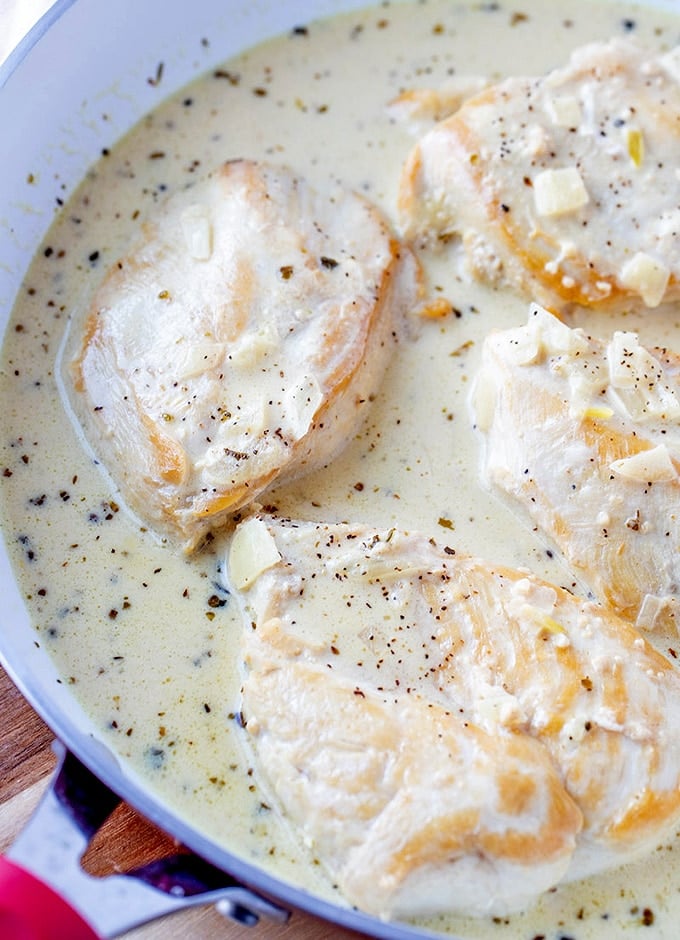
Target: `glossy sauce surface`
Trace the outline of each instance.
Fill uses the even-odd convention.
[[[101,736],[170,808],[239,855],[342,903],[277,811],[246,748],[239,722],[239,611],[222,586],[223,538],[190,559],[160,542],[126,511],[104,471],[95,462],[77,427],[67,372],[90,296],[108,266],[123,252],[142,221],[172,192],[224,160],[245,157],[284,162],[321,187],[330,178],[367,194],[394,220],[400,166],[414,141],[406,128],[392,122],[385,105],[405,88],[437,86],[453,77],[538,73],[564,62],[572,48],[588,40],[632,33],[656,48],[669,48],[680,39],[680,20],[669,15],[607,2],[456,3],[432,1],[386,5],[319,23],[306,24],[205,76],[162,105],[102,158],[67,202],[36,255],[6,334],[0,374],[0,487],[3,525],[42,646],[48,649],[75,695],[101,728]],[[360,522],[426,532],[441,542],[499,563],[523,566],[563,586],[580,588],[552,550],[478,484],[478,443],[467,402],[482,339],[488,329],[524,322],[529,299],[468,284],[448,258],[424,255],[430,290],[451,300],[455,311],[446,318],[421,323],[413,339],[401,342],[364,426],[332,467],[268,494],[267,502],[284,515],[311,520]],[[634,866],[550,893],[536,910],[501,922],[439,921],[427,925],[471,937],[606,937],[626,928],[646,927],[645,936],[672,936],[680,915],[680,840]],[[680,349],[680,317],[673,309],[625,317],[625,329],[639,329],[644,340]],[[582,321],[604,336],[622,323],[603,316]],[[656,638],[663,652],[673,647],[673,638]]]

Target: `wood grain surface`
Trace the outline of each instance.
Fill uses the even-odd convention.
[[[55,761],[52,749],[53,736],[49,729],[23,698],[0,667],[0,714],[2,718],[0,729],[0,852],[7,850],[33,811],[50,780]],[[262,921],[255,927],[245,927],[224,918],[210,906],[179,913],[127,933],[126,940],[188,940],[319,940],[326,937],[347,940],[361,936],[295,911],[287,926],[282,926]],[[83,867],[90,874],[103,876],[114,871],[125,871],[175,850],[174,842],[123,803],[114,813],[106,826],[93,840],[83,859]]]

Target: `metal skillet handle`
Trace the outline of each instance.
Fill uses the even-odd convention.
[[[263,917],[281,923],[287,922],[290,913],[246,888],[225,873],[192,854],[180,854],[146,865],[128,874],[97,878],[84,873],[79,862],[91,839],[121,800],[60,745],[55,746],[60,760],[50,786],[31,819],[0,864],[0,936],[36,940],[96,940],[100,937],[115,937],[139,925],[187,907],[213,904],[222,915],[252,927]]]

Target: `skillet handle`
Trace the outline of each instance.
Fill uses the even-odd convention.
[[[32,940],[93,940],[98,940],[98,936],[81,916],[53,890],[25,869],[0,856],[0,936]]]
[[[60,760],[51,784],[30,820],[8,852],[3,869],[8,885],[6,892],[0,880],[0,938],[10,937],[14,940],[85,940],[115,937],[146,922],[192,906],[214,905],[219,913],[248,926],[254,926],[263,918],[286,924],[290,912],[241,884],[234,878],[195,855],[182,853],[144,866],[125,875],[112,875],[102,878],[92,877],[81,868],[80,861],[91,839],[121,800],[59,743],[54,743]],[[48,912],[42,920],[39,909],[44,901]],[[48,928],[48,933],[36,932],[42,923]],[[4,906],[15,892],[17,900]],[[16,918],[4,925],[5,910],[7,918]]]

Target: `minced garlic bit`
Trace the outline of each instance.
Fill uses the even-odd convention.
[[[643,133],[638,129],[626,128],[626,140],[628,153],[635,167],[640,168],[644,159],[645,150]]]
[[[678,478],[678,473],[667,449],[663,444],[655,447],[615,461],[610,464],[610,469],[620,476],[639,482],[668,482]]]
[[[565,634],[566,632],[562,625],[552,617],[547,614],[537,613],[535,618],[540,627],[548,633],[552,635]]]
[[[606,420],[610,418],[615,414],[612,408],[607,406],[588,406],[583,413],[583,417],[598,420]]]
[[[670,276],[670,271],[668,267],[651,256],[643,252],[638,252],[625,263],[621,270],[620,279],[623,286],[638,293],[647,307],[653,308],[660,304],[664,296]]]
[[[536,211],[543,216],[552,216],[566,214],[577,211],[589,202],[589,196],[578,168],[574,166],[542,171],[536,176],[533,182],[533,188]]]

